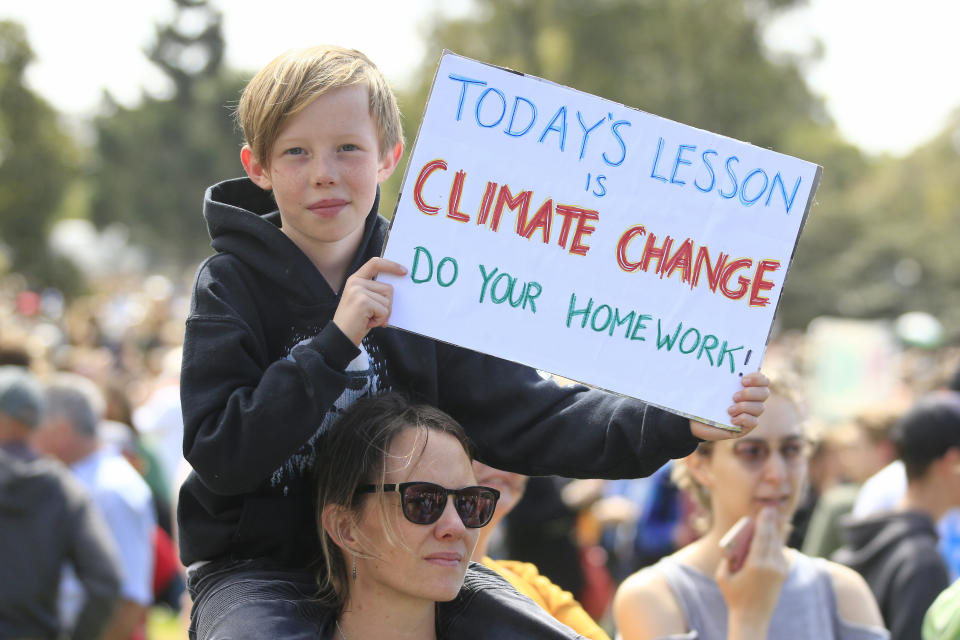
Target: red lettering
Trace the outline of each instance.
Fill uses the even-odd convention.
[[[774,288],[776,283],[764,277],[782,267],[780,260],[741,258],[731,260],[728,254],[719,251],[716,261],[711,260],[710,251],[706,246],[698,246],[689,236],[673,251],[674,240],[668,234],[660,245],[656,236],[640,224],[629,227],[620,237],[616,247],[616,260],[620,268],[627,273],[642,271],[657,273],[661,279],[672,278],[679,270],[681,282],[688,284],[691,290],[699,286],[702,276],[706,272],[706,284],[712,293],[718,291],[729,300],[744,300],[752,307],[765,307],[771,300],[761,294]],[[643,252],[639,260],[631,260],[628,256],[629,247],[635,238],[646,235]]]
[[[530,239],[536,229],[540,229],[543,243],[547,244],[549,239],[553,214],[553,199],[547,199],[538,209],[531,220],[527,222],[523,211],[518,215],[516,228],[518,235]]]
[[[629,273],[636,271],[642,263],[629,261],[625,253],[630,243],[635,237],[646,233],[644,225],[636,225],[626,230],[618,242],[617,247],[617,262],[621,269]]]
[[[529,203],[531,198],[532,192],[528,191],[523,191],[515,196],[513,196],[507,185],[503,185],[500,189],[494,209],[491,227],[492,231],[498,231],[503,211],[505,206],[511,210],[515,210],[519,208],[518,216],[525,218],[529,209]]]
[[[762,278],[767,271],[772,272],[778,270],[780,266],[780,262],[776,260],[764,259],[759,262],[753,278],[749,302],[750,306],[758,306],[762,307],[769,304],[769,298],[758,295],[761,290],[771,290],[775,284]]]
[[[668,278],[672,276],[674,271],[678,269],[682,270],[681,277],[681,282],[690,282],[690,270],[692,258],[692,249],[693,245],[691,240],[687,238],[673,255],[668,258],[660,272],[662,278],[665,274]]]
[[[744,296],[750,284],[750,280],[740,275],[737,280],[739,287],[735,290],[731,290],[729,287],[730,280],[735,272],[741,269],[750,268],[753,263],[753,259],[744,258],[740,258],[729,263],[725,268],[722,275],[720,288],[723,295],[733,300],[738,300]]]
[[[709,251],[706,246],[701,246],[698,250],[693,272],[693,277],[690,284],[691,288],[697,287],[702,271],[702,266],[706,263],[708,282],[708,286],[712,292],[716,292],[721,279],[728,255],[722,252],[718,256],[716,263],[711,266]]]
[[[568,211],[574,211],[577,215],[577,225],[569,251],[572,254],[585,256],[590,247],[581,243],[583,236],[592,234],[595,230],[594,226],[588,224],[588,221],[594,221],[599,220],[599,214],[597,211],[568,205],[557,205],[557,212],[563,215]]]
[[[655,258],[657,261],[657,272],[661,272],[664,264],[664,257],[668,255],[673,241],[669,234],[665,239],[663,244],[660,248],[655,245],[657,239],[655,234],[650,233],[645,244],[644,251],[641,260],[641,269],[644,271],[649,271],[649,267],[651,260]]]
[[[459,208],[466,172],[462,170],[458,170],[455,175],[450,194],[448,204],[447,217],[458,221],[465,222],[469,222],[469,216],[459,211]]]
[[[422,168],[415,182],[414,191],[414,200],[417,208],[427,215],[434,215],[439,212],[439,207],[433,206],[428,204],[423,200],[422,191],[423,186],[427,178],[435,171],[439,169],[447,170],[447,163],[441,159],[437,159],[429,162]]]
[[[482,225],[486,224],[488,218],[494,201],[494,195],[496,192],[498,184],[497,183],[488,181],[483,195],[477,218],[477,225]]]

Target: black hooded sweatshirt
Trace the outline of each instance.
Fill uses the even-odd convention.
[[[579,386],[561,387],[528,367],[392,328],[373,328],[359,350],[331,321],[340,299],[304,253],[280,229],[280,217],[271,195],[244,178],[222,182],[206,190],[204,212],[215,253],[199,267],[186,326],[180,391],[184,418],[184,454],[194,470],[182,487],[178,507],[182,561],[188,565],[200,560],[268,558],[286,566],[303,567],[318,557],[311,465],[329,422],[358,397],[395,389],[448,412],[464,426],[483,461],[493,466],[530,475],[615,478],[647,476],[671,458],[685,456],[697,446],[686,419],[635,400]],[[366,219],[363,239],[348,275],[383,250],[389,223],[377,214],[377,201]]]
[[[845,545],[832,555],[832,559],[854,569],[862,575],[870,587],[879,606],[886,626],[891,633],[892,640],[920,640],[923,616],[937,595],[949,585],[949,578],[945,563],[937,548],[937,535],[933,521],[927,515],[917,512],[890,512],[846,522],[844,530]]]

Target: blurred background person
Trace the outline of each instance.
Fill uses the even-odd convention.
[[[473,464],[473,470],[478,484],[492,487],[501,493],[491,522],[479,530],[477,545],[472,555],[473,561],[481,563],[504,577],[521,593],[529,597],[552,616],[581,635],[592,640],[609,640],[608,635],[584,609],[571,593],[557,586],[532,563],[506,559],[494,559],[488,555],[491,539],[497,532],[497,526],[513,509],[522,498],[529,478],[523,475],[499,470],[475,460]]]
[[[584,586],[584,574],[581,565],[576,530],[577,512],[566,504],[562,496],[562,489],[570,480],[556,477],[535,476],[529,478],[523,496],[504,522],[503,539],[506,554],[512,559],[533,564],[555,584],[564,590],[577,595],[581,594]]]
[[[936,522],[950,509],[960,506],[960,393],[944,391],[922,397],[894,427],[893,438],[899,458],[905,469],[907,486],[902,500],[891,510],[850,520],[845,527],[845,545],[832,556],[835,560],[853,568],[863,575],[873,592],[888,627],[896,640],[920,640],[923,616],[938,594],[949,586],[949,573],[937,545]]]
[[[752,640],[769,637],[779,640],[817,638],[887,638],[876,603],[863,579],[849,568],[821,559],[810,558],[784,544],[806,479],[808,454],[801,408],[783,380],[773,376],[770,397],[756,430],[737,440],[701,444],[695,452],[675,466],[678,485],[692,494],[704,510],[705,530],[703,537],[627,579],[618,590],[613,609],[621,639],[638,640],[661,638]],[[724,555],[720,539],[744,517],[752,518],[754,532],[745,555],[733,560]]]
[[[851,512],[864,482],[896,459],[896,451],[891,436],[892,427],[905,411],[899,403],[868,409],[857,414],[847,423],[834,428],[832,438],[836,446],[841,480],[822,495],[813,511],[801,548],[805,554],[817,557],[828,557],[842,545],[842,519]]]
[[[84,489],[59,463],[41,458],[28,444],[30,434],[40,421],[43,411],[43,398],[40,385],[25,368],[4,365],[0,369],[0,577],[0,638],[43,638],[68,637],[58,618],[58,597],[62,566],[72,566],[83,593],[83,605],[77,616],[71,638],[93,639],[99,637],[111,614],[119,591],[119,566],[110,533],[97,510],[91,503]]]
[[[97,386],[90,380],[77,374],[58,373],[49,380],[45,388],[45,415],[33,436],[33,443],[39,451],[57,458],[69,466],[77,478],[87,489],[108,525],[121,558],[122,576],[120,598],[104,634],[110,640],[138,640],[144,638],[147,608],[153,603],[153,578],[154,556],[152,541],[156,520],[151,493],[146,483],[124,457],[112,448],[103,446],[98,437],[98,429],[104,409],[104,400]],[[82,599],[82,593],[77,589],[75,577],[68,571],[64,579],[61,594],[61,614],[66,626],[71,626]]]
[[[811,519],[823,496],[840,482],[841,476],[838,444],[834,433],[818,421],[808,419],[805,424],[805,433],[809,449],[807,467],[807,478],[803,493],[792,518],[790,530],[787,540],[787,546],[800,549],[808,534]]]

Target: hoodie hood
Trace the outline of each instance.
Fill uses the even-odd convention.
[[[933,523],[929,517],[921,513],[913,512],[896,512],[882,514],[866,518],[848,521],[844,528],[845,546],[836,553],[834,559],[863,573],[876,564],[884,562],[893,554],[896,547],[902,544],[905,539],[928,538],[935,547],[937,540],[937,534]]]
[[[218,253],[229,253],[238,257],[248,266],[294,297],[302,296],[305,290],[311,290],[310,298],[336,295],[304,253],[281,230],[281,218],[272,194],[262,189],[246,177],[224,181],[209,187],[205,194],[203,212],[212,246]],[[351,273],[366,260],[369,247],[381,245],[370,242],[376,229],[387,225],[377,225],[380,194],[378,186],[376,198],[366,219],[364,233],[354,264],[347,271]]]

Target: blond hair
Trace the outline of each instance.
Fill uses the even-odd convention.
[[[288,50],[270,62],[253,77],[243,90],[236,113],[236,119],[243,132],[245,143],[259,162],[269,168],[271,150],[287,121],[301,111],[317,98],[330,90],[364,83],[368,89],[370,112],[378,131],[379,152],[381,158],[403,140],[401,117],[395,97],[384,76],[369,58],[359,51],[335,46],[324,45],[314,47]]]
[[[693,522],[694,526],[700,533],[704,533],[712,523],[711,509],[712,503],[709,490],[698,481],[688,467],[685,459],[675,461],[671,469],[671,479],[675,485],[692,499],[698,511]],[[795,379],[794,375],[786,371],[779,371],[775,373],[764,372],[770,380],[770,397],[776,396],[788,400],[802,416],[805,410],[801,399],[797,392],[799,384]],[[691,456],[711,457],[714,447],[714,442],[706,441],[700,443]]]

